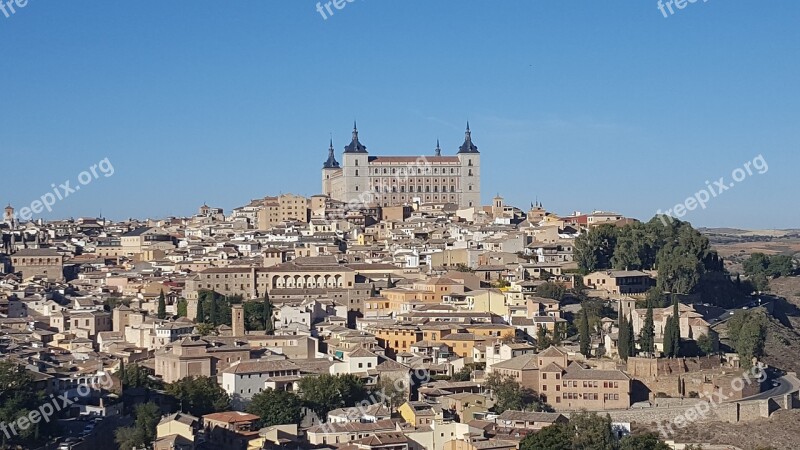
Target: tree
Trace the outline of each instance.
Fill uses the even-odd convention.
[[[132,450],[145,444],[144,437],[142,433],[135,427],[132,426],[128,427],[123,427],[115,429],[115,441],[119,450]]]
[[[616,246],[618,229],[614,225],[608,224],[604,224],[593,228],[586,233],[582,234],[576,238],[574,246],[574,260],[577,262],[580,273],[584,275],[598,270],[612,268],[611,260]]]
[[[219,317],[218,306],[218,302],[215,294],[213,293],[207,297],[206,301],[208,308],[209,321],[212,325],[216,327],[220,324]]]
[[[539,325],[537,331],[536,344],[540,352],[548,348],[552,345],[552,342],[548,335],[548,331],[546,327]]]
[[[166,391],[180,402],[182,410],[199,417],[208,414],[227,410],[230,406],[230,399],[227,393],[218,385],[214,379],[203,376],[197,377],[187,377],[166,386]]]
[[[674,343],[673,336],[674,332],[674,328],[672,324],[674,317],[668,316],[664,323],[663,338],[663,352],[665,357],[671,357],[674,351],[673,347]]]
[[[273,311],[273,307],[272,303],[267,294],[265,294],[264,302],[263,307],[263,312],[265,324],[265,331],[270,335],[274,333]]]
[[[595,413],[588,413],[583,411],[571,415],[570,420],[570,426],[574,427],[575,432],[572,442],[573,449],[590,450],[615,450],[616,440],[612,429],[610,416],[601,416]]]
[[[762,310],[750,310],[748,311],[738,311],[728,323],[728,335],[733,347],[736,351],[740,358],[741,365],[746,368],[750,368],[753,360],[759,358],[764,355],[764,346],[766,339],[768,319]]]
[[[620,314],[618,326],[619,329],[618,334],[618,350],[620,358],[626,361],[630,355],[630,348],[632,344],[631,337],[628,333],[629,328],[628,327],[627,319],[624,314]]]
[[[550,406],[544,403],[539,396],[534,391],[527,388],[522,388],[519,383],[510,377],[494,372],[487,377],[486,385],[491,391],[495,401],[494,411],[499,414],[507,410],[530,410],[534,411],[553,410]]]
[[[629,340],[628,353],[628,357],[632,357],[636,355],[637,351],[636,350],[635,340],[635,336],[633,328],[633,323],[632,318],[627,320],[626,319],[626,323],[627,329],[626,334]]]
[[[196,317],[195,322],[199,324],[206,322],[206,318],[204,310],[204,304],[203,306],[205,296],[202,290],[198,295],[196,313]]]
[[[553,282],[547,282],[537,287],[536,294],[541,297],[553,299],[559,301],[563,299],[566,289],[561,285],[557,283]]]
[[[120,374],[120,378],[123,388],[160,388],[160,383],[149,377],[150,373],[147,369],[136,364],[132,364],[123,367]]]
[[[645,434],[630,435],[623,438],[620,442],[619,450],[670,450],[671,448],[659,438],[656,433],[643,433]]]
[[[250,403],[247,408],[247,412],[261,417],[261,426],[268,427],[268,426],[299,423],[302,418],[302,401],[296,394],[282,390],[278,390],[268,389],[254,395]]]
[[[557,346],[561,344],[563,339],[567,336],[565,336],[566,331],[563,322],[555,322],[552,340],[552,344]]]
[[[655,351],[655,331],[653,311],[653,304],[648,304],[645,320],[640,333],[640,346],[642,351],[652,355]]]
[[[573,429],[567,424],[557,423],[546,427],[537,432],[528,434],[520,443],[520,450],[572,450]]]
[[[136,419],[135,424],[136,428],[140,430],[145,440],[144,444],[148,445],[155,440],[156,434],[156,427],[161,417],[160,412],[160,408],[152,402],[136,405],[135,414]]]
[[[579,333],[580,350],[582,354],[588,358],[590,356],[591,346],[591,338],[589,332],[588,313],[584,310],[580,311],[579,323],[578,327]]]
[[[402,405],[408,398],[407,382],[395,379],[382,375],[377,386],[380,397],[387,406],[392,410]],[[469,381],[471,377],[471,370],[466,367],[453,376],[454,381]],[[467,372],[467,378],[462,380],[464,372]],[[456,379],[459,374],[463,375]]]
[[[32,377],[24,367],[12,361],[6,360],[0,362],[0,421],[5,424],[11,424],[21,418],[27,416],[29,412],[37,409],[46,401],[44,391],[37,390]],[[38,423],[30,423],[26,429],[19,428],[16,433],[11,436],[0,434],[2,442],[16,444],[29,443],[43,437],[49,436],[54,429],[46,420]],[[40,445],[25,445],[24,448],[36,448]]]
[[[671,324],[673,328],[671,333],[672,343],[672,352],[674,357],[680,357],[680,345],[681,335],[680,322],[679,303],[677,297],[673,300],[672,320]]]
[[[160,409],[155,403],[150,402],[137,405],[134,412],[136,419],[133,426],[120,428],[115,431],[115,440],[120,450],[132,450],[138,448],[144,448],[152,443],[156,436],[156,428],[160,418]]]
[[[187,317],[188,315],[188,303],[186,299],[182,298],[178,300],[176,310],[177,308],[177,315],[180,317]]]
[[[167,315],[166,308],[166,302],[164,293],[162,288],[158,300],[158,308],[157,315],[158,319],[165,319]]]
[[[696,341],[699,349],[705,355],[710,355],[716,353],[719,345],[717,333],[711,330],[710,335],[704,334],[700,335]]]
[[[472,376],[472,369],[468,366],[464,366],[460,371],[453,374],[452,380],[457,382],[462,381],[470,381]]]
[[[265,325],[266,321],[264,315],[264,302],[257,301],[243,303],[243,309],[245,324],[245,331],[258,331],[265,330]]]
[[[337,375],[321,374],[323,375],[304,377],[299,382],[301,397],[307,406],[315,412],[320,418],[324,418],[330,410],[346,407],[350,407],[367,398],[367,392],[360,378],[351,374]]]

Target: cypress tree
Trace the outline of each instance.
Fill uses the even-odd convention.
[[[673,319],[672,324],[673,328],[672,335],[673,343],[672,341],[673,356],[678,357],[680,353],[680,340],[681,336],[680,325],[680,321],[678,301],[676,297],[673,302]]]
[[[671,357],[673,352],[673,346],[674,342],[673,339],[674,329],[672,323],[674,318],[670,316],[666,320],[663,332],[663,339],[664,355],[667,357]]]
[[[205,293],[201,293],[198,297],[197,304],[196,318],[195,322],[199,324],[200,323],[204,323],[206,319],[205,318],[204,308],[203,304],[205,299]]]
[[[268,294],[265,294],[265,297],[263,307],[263,311],[265,323],[265,329],[268,334],[274,334],[274,324],[272,318],[272,305],[270,300]]]
[[[581,310],[581,316],[579,319],[579,332],[580,350],[582,354],[588,358],[590,356],[591,342],[589,332],[588,316],[585,310]]]
[[[632,317],[629,319],[626,318],[627,330],[626,335],[628,339],[628,355],[629,357],[637,355],[636,354],[635,336],[633,330]]]
[[[209,322],[215,326],[219,325],[219,316],[217,300],[215,293],[209,296],[210,305],[209,308]]]
[[[619,327],[618,336],[618,349],[619,355],[623,360],[627,360],[629,355],[630,337],[628,334],[628,327],[626,318],[624,314],[621,314],[619,318],[618,329]]]
[[[653,312],[653,308],[650,302],[648,306],[645,320],[641,332],[640,342],[642,351],[650,354],[654,353],[654,343],[655,334]]]
[[[157,317],[160,319],[165,319],[166,317],[166,307],[165,296],[162,288],[159,297],[158,302],[158,306]]]

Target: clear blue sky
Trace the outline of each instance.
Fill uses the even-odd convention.
[[[701,0],[665,19],[654,0],[577,2],[518,0],[403,1],[357,0],[324,21],[311,0],[216,1],[186,0],[125,2],[28,0],[28,5],[6,19],[0,12],[0,150],[3,155],[0,202],[24,206],[59,184],[106,157],[113,163],[115,175],[97,180],[55,205],[46,218],[104,215],[114,219],[192,214],[203,202],[229,210],[254,198],[287,191],[307,195],[320,193],[320,172],[331,132],[339,155],[357,118],[363,142],[373,154],[432,154],[438,137],[445,153],[454,153],[463,140],[464,123],[469,120],[482,156],[482,191],[485,204],[497,193],[525,209],[536,197],[558,214],[605,208],[644,220],[684,199],[762,153],[769,166],[768,173],[752,176],[683,218],[697,225],[760,228],[800,228],[798,193],[800,165],[800,1]]]

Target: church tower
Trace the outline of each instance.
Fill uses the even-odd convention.
[[[461,167],[460,181],[461,197],[459,204],[462,207],[472,207],[479,208],[481,205],[480,188],[480,154],[477,147],[472,141],[471,132],[469,122],[467,124],[464,141],[457,154]]]
[[[8,225],[13,227],[15,225],[14,222],[14,209],[9,203],[4,210],[4,223],[8,224]]]
[[[370,188],[367,181],[369,180],[369,158],[366,146],[362,145],[359,140],[359,135],[356,122],[354,126],[351,143],[344,148],[342,167],[344,182],[344,201],[350,201],[355,200],[368,202],[370,199]]]
[[[340,170],[340,166],[335,157],[335,151],[333,146],[332,137],[331,139],[328,151],[328,159],[324,162],[322,172],[322,178],[323,194],[329,196],[333,195],[332,177]]]

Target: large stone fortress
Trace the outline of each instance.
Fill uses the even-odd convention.
[[[336,200],[351,203],[355,202],[386,206],[420,203],[453,203],[462,208],[480,207],[480,154],[471,137],[471,133],[468,122],[464,142],[455,156],[442,156],[438,141],[434,154],[430,156],[370,156],[366,148],[359,140],[358,130],[354,123],[351,143],[344,148],[341,166],[336,159],[332,141],[330,145],[328,158],[322,169],[322,193]]]

